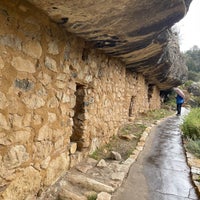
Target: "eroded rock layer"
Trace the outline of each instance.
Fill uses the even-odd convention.
[[[73,167],[87,156],[106,143],[117,134],[120,126],[130,120],[134,120],[137,115],[146,111],[160,108],[160,88],[168,88],[180,83],[185,77],[184,65],[180,65],[179,49],[170,31],[164,31],[184,15],[186,6],[183,0],[163,1],[159,4],[155,1],[107,1],[102,0],[97,2],[91,1],[64,0],[54,1],[38,0],[34,1],[16,0],[0,0],[0,126],[0,200],[21,200],[35,199],[44,190],[54,183],[69,169]],[[101,50],[93,49],[91,45]]]
[[[134,73],[126,69],[125,64],[118,59],[110,57],[95,49],[89,48],[83,39],[77,37],[73,34],[67,32],[50,20],[44,13],[25,1],[13,1],[1,0],[0,5],[0,105],[0,200],[14,200],[35,199],[44,190],[54,183],[69,169],[73,167],[87,156],[106,143],[117,133],[120,126],[141,113],[154,109],[160,108],[160,90],[155,86],[149,85],[142,73]]]
[[[168,45],[170,39],[167,28],[169,28],[182,18],[183,18],[187,11],[191,0],[165,0],[161,1],[153,0],[121,0],[117,1],[107,0],[96,1],[92,0],[87,0],[83,1],[77,0],[71,1],[61,0],[57,1],[53,0],[28,0],[28,1],[41,9],[55,22],[65,27],[67,31],[74,33],[88,41],[92,42],[95,47],[102,50],[108,54],[122,59],[126,64],[130,68],[135,72],[142,72],[146,76],[148,80],[155,84],[161,89],[167,89],[176,85],[178,85],[185,81],[187,73],[185,64],[180,56],[179,49]]]

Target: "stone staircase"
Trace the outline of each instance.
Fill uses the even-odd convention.
[[[97,161],[91,158],[88,158],[80,163],[76,166],[70,170],[62,177],[52,186],[46,191],[42,193],[40,197],[37,198],[37,200],[87,200],[91,199],[104,200],[111,200],[113,194],[121,185],[128,174],[129,169],[131,165],[135,162],[139,154],[143,149],[146,139],[151,129],[151,126],[145,130],[140,139],[136,148],[128,159],[124,161],[116,160],[112,160],[110,159]]]
[[[64,200],[87,200],[91,196],[96,196],[104,191],[104,195],[108,196],[110,197],[105,199],[111,199],[111,195],[121,184],[128,172],[130,165],[133,161],[132,158],[130,163],[120,163],[120,161],[100,161],[104,163],[102,167],[101,165],[98,166],[99,163],[93,159],[89,158],[84,162],[80,163],[77,167],[75,167],[65,174],[61,179],[57,181],[57,183],[47,190],[39,199],[44,200],[57,200],[55,199]]]

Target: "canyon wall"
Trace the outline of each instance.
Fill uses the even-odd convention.
[[[75,165],[88,155],[93,152],[100,146],[108,142],[111,137],[117,134],[118,128],[139,113],[160,107],[159,89],[156,85],[148,83],[142,73],[134,73],[126,68],[126,64],[118,58],[114,58],[94,49],[84,40],[75,36],[56,24],[44,13],[25,1],[0,1],[0,19],[1,23],[0,36],[0,159],[0,199],[11,200],[31,199],[35,195],[52,184],[69,169]]]

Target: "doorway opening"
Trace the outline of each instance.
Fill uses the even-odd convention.
[[[71,138],[70,138],[72,142],[76,142],[77,144],[77,150],[80,151],[82,150],[83,146],[83,136],[84,130],[85,112],[84,106],[85,92],[84,85],[77,83],[76,88],[75,97],[76,95],[76,103],[74,109],[73,126],[73,130]]]
[[[152,98],[154,86],[151,84],[149,84],[148,87],[148,102],[150,102],[151,98]]]
[[[131,99],[129,107],[129,116],[130,118],[133,114],[133,110],[134,102],[134,96],[132,96]]]

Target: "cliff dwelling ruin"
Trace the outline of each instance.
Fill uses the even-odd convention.
[[[144,0],[120,0],[115,3],[109,0],[101,1],[86,0],[81,2],[77,0],[70,1],[60,0],[1,0],[0,6],[0,92],[0,195],[3,200],[13,199],[22,200],[37,194],[40,188],[46,188],[52,184],[67,171],[102,145],[117,133],[119,127],[137,114],[160,107],[160,91],[179,85],[187,79],[187,70],[179,51],[178,42],[169,28],[185,16],[191,0],[164,0],[159,3],[155,0],[148,1]]]

